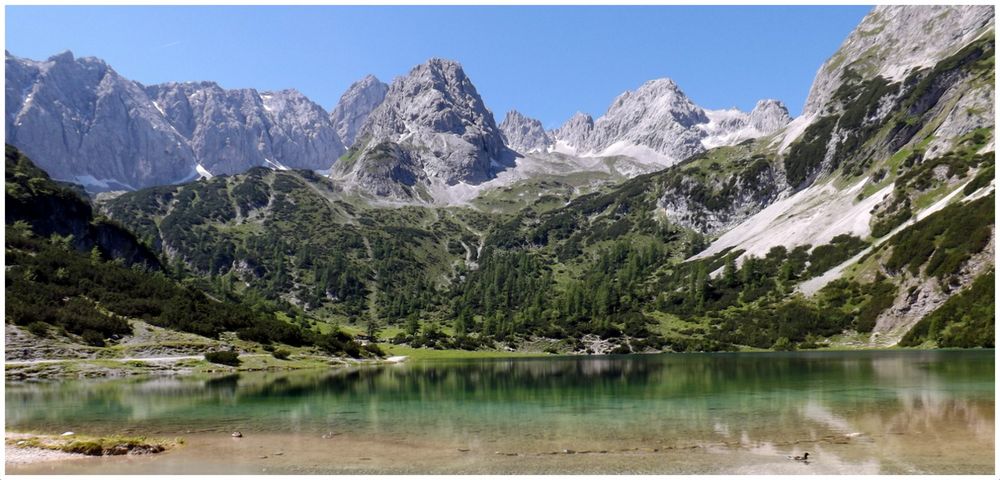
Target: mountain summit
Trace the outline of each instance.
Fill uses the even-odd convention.
[[[493,117],[459,63],[442,59],[433,59],[415,67],[406,75],[395,79],[389,87],[384,101],[369,115],[361,129],[349,160],[335,164],[333,177],[348,180],[348,185],[372,192],[380,189],[368,182],[357,182],[359,170],[371,172],[372,163],[404,163],[407,171],[420,181],[419,189],[425,192],[427,187],[443,188],[461,183],[476,184],[489,180],[498,169],[510,164],[513,154],[506,146]]]
[[[744,140],[770,134],[778,130],[790,121],[787,109],[777,100],[761,100],[752,112],[748,113],[737,110],[707,110],[695,104],[672,79],[662,78],[646,82],[634,91],[626,91],[614,99],[606,113],[595,121],[588,116],[578,113],[553,134],[564,151],[591,156],[627,155],[662,166],[669,166],[712,147],[731,144]]]

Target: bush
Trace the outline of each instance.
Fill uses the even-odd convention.
[[[286,360],[290,357],[291,353],[288,349],[282,349],[278,348],[280,349],[276,349],[272,352],[272,356],[276,359],[281,360]]]
[[[216,351],[212,352],[209,352],[204,355],[207,361],[212,363],[233,366],[237,366],[241,364],[237,353],[233,351]]]
[[[105,344],[104,336],[97,331],[87,329],[82,334],[82,338],[85,343],[92,346],[102,347],[106,345]]]
[[[370,343],[363,346],[362,349],[367,355],[364,356],[375,357],[381,357],[385,356],[385,353],[378,344]]]
[[[774,343],[771,348],[776,351],[791,351],[795,350],[795,347],[787,337],[779,337]]]
[[[629,354],[633,352],[627,343],[623,343],[618,345],[610,351],[610,354],[616,355],[623,354]]]
[[[48,326],[44,323],[39,321],[35,321],[27,325],[27,330],[31,333],[37,336],[42,337],[47,336],[48,332]]]

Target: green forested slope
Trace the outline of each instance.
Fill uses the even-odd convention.
[[[268,305],[215,300],[197,288],[185,286],[168,276],[154,256],[127,231],[108,220],[95,218],[89,204],[74,192],[53,182],[15,149],[8,146],[6,168],[7,220],[5,242],[5,317],[7,322],[23,326],[36,335],[66,335],[88,344],[102,346],[131,333],[132,328],[127,319],[143,320],[151,324],[214,338],[227,331],[236,332],[240,338],[267,344],[276,342],[295,346],[317,345],[334,354],[360,355],[364,353],[349,337],[339,332],[323,335],[280,320]]]

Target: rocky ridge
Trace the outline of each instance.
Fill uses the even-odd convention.
[[[253,89],[225,89],[212,82],[171,83],[147,86],[125,78],[97,58],[76,58],[68,51],[41,62],[21,58],[6,52],[6,142],[16,145],[56,179],[80,183],[92,191],[132,189],[188,181],[205,175],[237,173],[255,167],[327,169],[345,149],[324,110],[297,91],[259,92]]]
[[[189,82],[154,85],[146,89],[153,103],[175,130],[185,138],[193,150],[201,168],[208,174],[235,174],[256,166],[267,166],[275,168],[327,169],[345,150],[325,111],[296,90],[286,90],[275,92],[259,92],[253,89],[225,89],[213,82]]]
[[[6,141],[19,147],[55,178],[83,184],[94,189],[132,189],[196,178],[197,157],[186,140],[158,111],[142,86],[121,76],[104,62],[95,58],[76,58],[68,51],[41,62],[16,57],[7,52],[5,60]]]

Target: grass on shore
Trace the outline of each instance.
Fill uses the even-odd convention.
[[[99,437],[79,435],[61,436],[43,435],[33,435],[6,439],[6,444],[24,448],[38,448],[92,456],[104,456],[134,454],[150,454],[159,453],[183,444],[185,440],[178,438],[173,440],[159,439],[148,439],[144,437],[136,437],[115,435],[103,437]]]
[[[474,351],[462,350],[439,350],[419,348],[414,348],[402,345],[380,344],[383,350],[387,352],[389,356],[406,356],[408,360],[428,360],[498,358],[529,357],[541,357],[550,356],[550,354],[539,352],[518,352],[498,351],[478,350]]]

